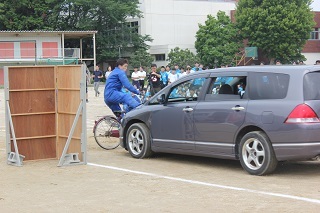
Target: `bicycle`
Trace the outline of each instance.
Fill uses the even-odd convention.
[[[106,150],[111,150],[117,148],[120,144],[119,136],[120,136],[119,132],[120,126],[119,118],[123,112],[119,112],[120,115],[116,115],[116,117],[109,115],[101,117],[99,120],[95,121],[95,124],[93,128],[94,137],[97,144],[102,148]]]
[[[116,111],[118,112],[114,112],[115,116],[111,115],[102,116],[99,120],[95,121],[95,124],[93,128],[94,137],[97,144],[102,148],[106,150],[111,150],[116,148],[120,145],[120,141],[119,139],[120,135],[119,131],[121,126],[120,121],[123,116],[124,116],[125,112],[126,111]],[[147,95],[151,92],[147,91],[142,93],[139,99],[141,103],[142,104],[146,102],[147,100]]]

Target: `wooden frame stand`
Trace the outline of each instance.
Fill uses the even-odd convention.
[[[8,163],[12,165],[21,166],[23,160],[60,159],[58,166],[78,164],[86,164],[86,142],[87,138],[86,131],[86,74],[84,65],[73,65],[69,66],[48,66],[4,67],[6,110],[6,139]]]

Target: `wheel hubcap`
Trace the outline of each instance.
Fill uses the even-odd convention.
[[[242,148],[242,158],[247,167],[253,170],[257,170],[261,168],[265,160],[265,150],[262,143],[258,139],[254,138],[249,138],[244,144]]]
[[[132,129],[129,134],[128,142],[129,148],[134,155],[138,155],[142,152],[144,145],[144,140],[143,135],[141,131],[137,129]]]

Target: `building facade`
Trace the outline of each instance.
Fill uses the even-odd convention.
[[[92,57],[89,58],[83,57],[82,39],[89,38],[91,37],[95,41],[95,35],[98,31],[0,31],[0,85],[4,85],[3,72],[3,67],[6,66],[39,65],[51,65],[64,64],[77,63],[80,61],[92,61],[95,65],[95,42],[94,43],[92,53]],[[79,44],[76,48],[70,47],[65,47],[65,44],[68,39],[79,39]]]
[[[310,38],[306,43],[302,51],[302,53],[307,59],[305,62],[305,64],[314,64],[316,60],[320,60],[320,13],[318,10],[317,12],[313,12],[315,13],[314,20],[316,24],[313,29],[313,30],[310,34]]]
[[[150,54],[155,57],[155,63],[159,66],[167,64],[167,57],[170,50],[176,47],[183,49],[189,48],[188,49],[195,53],[196,51],[194,44],[196,40],[195,35],[199,28],[197,24],[204,24],[209,14],[215,16],[218,11],[225,11],[227,15],[230,15],[231,11],[235,9],[236,5],[236,1],[228,0],[140,0],[140,7],[143,17],[129,20],[131,22],[138,24],[139,28],[139,33],[143,35],[149,35],[153,38],[153,42],[149,44],[150,46]]]
[[[195,35],[199,28],[198,25],[205,23],[208,13],[215,17],[219,10],[223,11],[234,20],[234,14],[238,0],[140,0],[140,8],[143,17],[128,20],[132,25],[139,26],[138,31],[141,35],[149,35],[154,39],[152,43],[150,43],[150,54],[154,56],[155,62],[158,66],[165,65],[168,63],[167,59],[169,51],[177,47],[183,49],[187,48],[196,54],[195,43]],[[310,35],[310,38],[307,42],[302,52],[307,59],[304,63],[309,64],[313,64],[316,60],[320,59],[320,12],[315,12],[315,19],[316,25]]]

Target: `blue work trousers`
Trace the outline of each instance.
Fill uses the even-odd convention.
[[[106,95],[105,100],[104,100],[107,105],[113,112],[116,111],[121,111],[121,108],[119,104],[122,103],[122,104],[127,106],[125,110],[127,112],[135,108],[140,105],[140,102],[138,100],[131,96],[131,93],[124,93],[120,91],[111,91]]]

